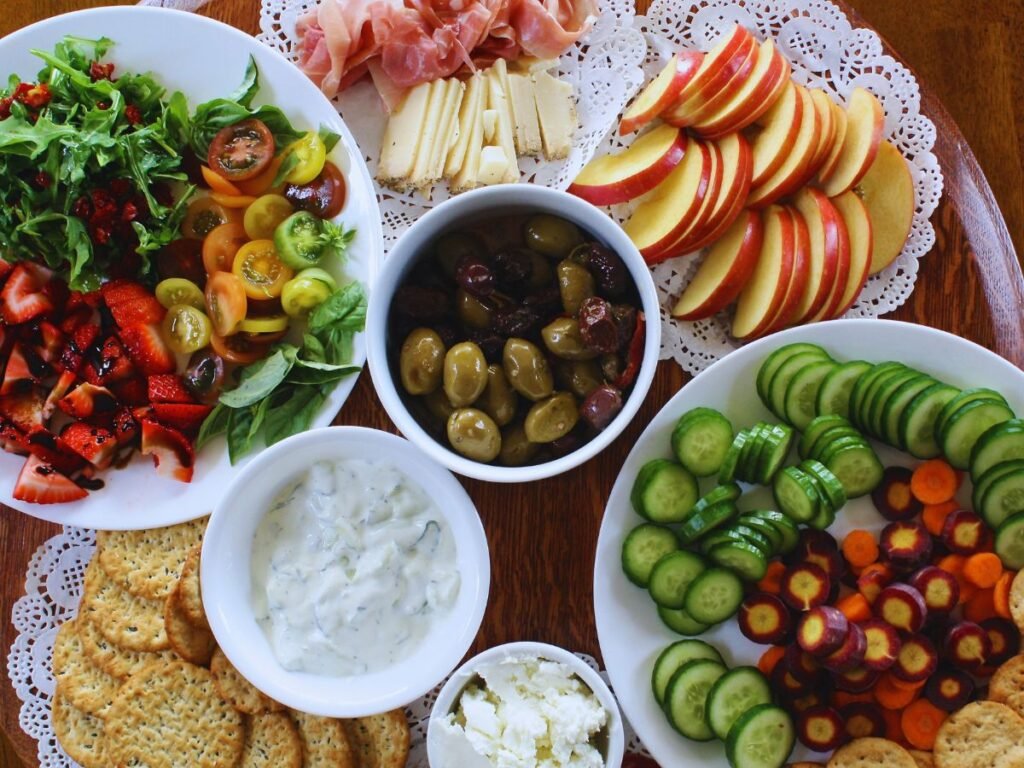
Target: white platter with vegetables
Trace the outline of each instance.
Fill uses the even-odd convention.
[[[236,29],[197,15],[161,9],[122,7],[76,12],[41,22],[0,40],[0,70],[4,95],[20,80],[33,84],[47,63],[60,73],[41,109],[31,106],[38,91],[0,103],[0,147],[21,143],[26,155],[33,151],[47,108],[74,109],[73,50],[89,59],[91,42],[106,39],[95,58],[114,66],[113,81],[139,76],[133,89],[100,103],[92,86],[110,76],[99,69],[80,82],[85,119],[52,112],[55,148],[40,155],[38,178],[19,166],[29,216],[43,214],[38,225],[10,234],[27,218],[10,201],[0,240],[12,263],[28,258],[49,267],[29,298],[52,291],[48,279],[97,296],[104,330],[122,341],[139,379],[154,373],[139,362],[121,321],[136,309],[117,308],[99,286],[121,276],[146,286],[141,307],[158,302],[168,310],[149,326],[175,354],[173,373],[186,380],[191,354],[221,346],[220,357],[235,355],[218,395],[190,389],[191,400],[169,398],[161,412],[183,420],[181,402],[193,409],[188,440],[195,459],[187,468],[177,464],[187,450],[156,446],[190,483],[154,470],[154,457],[132,454],[129,461],[75,476],[62,489],[85,488],[89,494],[66,501],[43,485],[30,491],[53,503],[35,503],[12,486],[26,464],[26,456],[0,451],[0,503],[52,522],[106,529],[137,529],[164,526],[208,514],[237,467],[262,446],[302,430],[329,425],[352,390],[366,356],[362,332],[366,293],[382,255],[381,223],[371,181],[352,136],[333,107],[307,78],[280,56]],[[190,258],[200,259],[200,291],[167,281],[158,261],[190,226],[194,232]],[[113,195],[117,217],[133,218],[136,206],[146,211],[126,228],[95,221],[90,176]],[[211,206],[188,206],[196,198],[211,198],[230,216],[212,224],[235,223],[235,240],[226,255],[209,242]],[[214,276],[246,290],[248,311],[230,310],[212,285]],[[260,126],[218,142],[218,134],[255,116],[272,136],[273,154],[262,157]],[[121,255],[138,247],[155,267],[126,270]],[[172,159],[185,146],[208,161],[186,168]],[[87,180],[70,199],[61,185],[77,172]],[[261,173],[234,178],[232,165],[244,167],[256,157]],[[9,316],[0,331],[23,342],[17,322]],[[5,310],[23,297],[12,290],[0,300]],[[278,209],[260,200],[273,194],[290,205]],[[28,372],[38,391],[55,385]],[[72,310],[62,304],[52,323],[57,326]],[[110,184],[110,176],[125,177],[127,193]],[[203,340],[201,351],[190,347],[195,329]],[[200,189],[184,203],[181,196],[197,181]],[[316,215],[283,221],[320,205]],[[107,109],[119,115],[111,124],[102,119]],[[260,354],[246,357],[253,344],[258,342]],[[84,196],[93,208],[74,207]],[[52,194],[52,212],[40,199]],[[157,403],[150,388],[145,408]],[[6,394],[22,391],[14,380]],[[128,405],[117,390],[116,406]],[[258,293],[276,279],[272,292]],[[160,97],[144,93],[163,88]]]
[[[746,346],[703,372],[673,397],[647,427],[626,460],[610,495],[597,547],[594,578],[595,612],[601,650],[622,710],[660,764],[778,768],[788,761],[822,758],[796,741],[798,726],[773,695],[778,686],[755,667],[766,647],[747,638],[777,627],[753,626],[750,613],[742,632],[735,613],[773,557],[794,551],[800,531],[826,530],[841,543],[846,533],[859,528],[877,534],[886,524],[869,492],[883,485],[883,467],[910,467],[938,454],[968,474],[956,497],[963,508],[972,509],[970,473],[1024,483],[1018,454],[1024,452],[1017,416],[1024,414],[1024,372],[977,344],[923,326],[891,321],[850,319],[791,329]],[[995,551],[1011,570],[1024,566],[1024,510],[1001,508],[1008,496],[983,488],[1000,484],[982,479],[973,501],[981,517],[994,531]],[[830,670],[841,667],[843,648],[820,661]],[[764,643],[801,643],[806,639],[797,632],[797,639],[759,638]],[[803,568],[798,548],[786,574]]]

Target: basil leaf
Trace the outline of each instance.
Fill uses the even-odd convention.
[[[309,317],[309,329],[315,333],[329,326],[355,331],[362,330],[365,324],[366,310],[366,304],[365,295],[361,286],[358,282],[352,282],[335,292],[324,302],[315,308]]]
[[[300,161],[298,156],[293,152],[287,152],[283,158],[280,166],[271,184],[271,187],[276,187],[284,183],[286,177],[296,168]]]
[[[327,152],[329,154],[339,142],[341,138],[340,134],[335,133],[324,126],[321,126],[318,133],[319,137],[324,144]]]
[[[219,131],[224,128],[250,118],[259,119],[269,128],[278,146],[287,146],[302,136],[303,132],[296,130],[291,124],[289,120],[279,108],[265,105],[253,110],[236,102],[225,99],[216,99],[199,106],[193,116],[190,142],[193,149],[199,157],[204,158],[208,155],[210,143]]]
[[[230,409],[227,427],[227,439],[230,464],[234,464],[251,450],[252,442],[250,431],[253,419],[253,412],[247,408]]]
[[[300,362],[305,361],[326,362],[326,352],[324,346],[316,336],[310,333],[306,333],[303,338],[302,355],[299,359]]]
[[[362,368],[358,366],[338,366],[340,367],[314,369],[296,367],[289,376],[288,383],[292,384],[321,386],[326,385],[332,385],[354,374],[358,374]]]
[[[274,404],[267,412],[265,420],[265,441],[268,446],[307,429],[327,397],[319,386],[298,385],[294,388],[283,402]]]
[[[251,406],[272,393],[285,379],[294,364],[294,355],[290,360],[283,349],[278,349],[262,360],[248,366],[244,369],[242,380],[237,388],[221,394],[219,401],[226,406],[237,409]]]
[[[194,449],[197,452],[211,440],[217,436],[224,433],[228,427],[228,423],[231,410],[228,407],[218,403],[208,415],[201,425],[198,435],[196,439]]]
[[[243,79],[237,90],[225,98],[228,100],[236,102],[245,107],[249,107],[252,101],[259,89],[259,76],[254,56],[250,54],[244,74]]]

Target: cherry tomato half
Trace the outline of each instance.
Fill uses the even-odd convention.
[[[288,184],[283,194],[295,208],[308,211],[322,219],[331,219],[338,215],[344,206],[346,195],[346,184],[341,172],[332,162],[327,162],[320,176],[305,185]]]
[[[155,289],[155,295],[160,304],[168,310],[177,305],[186,305],[194,307],[199,310],[205,310],[205,298],[203,292],[196,283],[190,280],[181,278],[169,278],[158,283]]]
[[[277,316],[255,317],[246,317],[241,323],[239,327],[241,332],[249,334],[263,334],[276,333],[287,330],[289,323],[289,318],[285,315],[275,315]]]
[[[214,333],[220,336],[229,336],[238,332],[241,321],[246,317],[247,301],[245,287],[241,279],[232,273],[220,271],[211,275],[207,282],[205,294],[207,308],[212,324]]]
[[[203,267],[202,254],[202,242],[198,240],[182,238],[171,242],[160,250],[156,256],[156,265],[157,273],[161,279],[182,278],[197,283],[205,281],[206,274]]]
[[[259,196],[278,189],[283,189],[284,183],[279,183],[277,188],[274,188],[274,183],[283,160],[283,154],[278,154],[267,167],[259,175],[247,180],[238,182],[236,185],[243,195]]]
[[[216,354],[228,362],[243,365],[253,363],[265,356],[267,351],[266,345],[258,344],[254,342],[246,336],[239,334],[226,337],[213,333],[210,340],[210,345]]]
[[[281,296],[282,307],[287,315],[294,317],[303,317],[307,315],[317,306],[327,300],[333,292],[331,285],[315,276],[306,273],[323,270],[314,269],[304,270],[285,284]]]
[[[208,316],[202,311],[192,306],[184,304],[179,304],[170,308],[164,318],[162,325],[163,337],[174,352],[181,354],[191,354],[209,345],[211,334],[211,322]]]
[[[230,272],[233,264],[234,258],[238,251],[248,240],[246,233],[242,224],[232,222],[218,227],[211,231],[203,241],[202,252],[203,265],[208,275],[220,271]]]
[[[222,129],[216,134],[210,145],[208,153],[208,167],[232,183],[252,178],[260,174],[271,162],[275,154],[275,143],[272,133],[262,121],[252,118]]]
[[[272,239],[276,228],[283,221],[293,212],[293,207],[284,197],[274,194],[266,194],[256,199],[245,211],[243,222],[246,233],[252,240],[267,239]]]
[[[326,147],[323,141],[316,132],[311,131],[287,147],[286,154],[293,156],[297,161],[285,178],[288,183],[302,185],[311,182],[319,176],[323,169],[326,161]]]
[[[294,271],[280,259],[272,240],[254,240],[243,245],[234,257],[232,271],[243,283],[247,297],[259,300],[280,297],[284,284],[293,277]]]
[[[214,229],[227,223],[240,220],[239,213],[231,212],[211,197],[200,197],[189,203],[186,214],[182,221],[181,230],[184,237],[195,239],[203,239]]]
[[[206,166],[201,166],[201,174],[204,181],[212,192],[228,195],[234,195],[236,196],[244,194],[235,185]]]

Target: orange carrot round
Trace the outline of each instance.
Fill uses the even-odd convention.
[[[964,564],[963,574],[965,579],[977,587],[984,589],[994,587],[1003,573],[1002,561],[996,554],[989,552],[982,552],[969,556]]]
[[[873,534],[865,530],[855,530],[848,533],[842,542],[842,552],[849,563],[853,566],[863,568],[878,560],[879,552],[878,545]]]
[[[875,699],[871,692],[857,693],[853,693],[837,690],[831,696],[833,706],[838,709],[851,703],[875,703]]]
[[[964,618],[969,621],[976,623],[980,623],[985,620],[996,616],[993,589],[978,589],[971,599],[964,604],[963,611]]]
[[[933,504],[925,505],[922,514],[922,521],[928,531],[934,536],[940,536],[942,532],[947,516],[961,507],[955,500],[950,500],[939,504]]]
[[[762,655],[757,663],[758,668],[766,677],[770,677],[775,667],[785,654],[785,648],[782,646],[770,646]]]
[[[765,575],[757,584],[759,590],[768,593],[778,595],[781,591],[781,583],[787,567],[780,561],[772,561],[768,566]]]
[[[836,606],[846,617],[849,621],[857,623],[869,620],[872,615],[871,605],[863,594],[856,592],[850,594],[839,600]]]
[[[894,685],[894,677],[886,672],[879,678],[874,690],[875,698],[884,709],[893,710],[899,710],[905,707],[917,698],[918,690],[901,688]]]
[[[1014,572],[1008,571],[1003,573],[993,590],[993,602],[996,615],[1002,618],[1008,619],[1012,618],[1009,605],[1009,600],[1012,582],[1015,576]]]
[[[957,492],[959,481],[956,470],[943,459],[937,458],[923,462],[913,472],[910,486],[912,495],[924,504],[938,504],[951,500]]]
[[[917,749],[928,751],[932,749],[939,729],[947,716],[947,713],[937,707],[926,699],[919,699],[908,705],[901,715],[901,729],[908,742]]]

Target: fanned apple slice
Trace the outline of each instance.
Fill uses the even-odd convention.
[[[831,150],[818,170],[818,179],[826,177],[832,173],[837,165],[845,138],[847,127],[847,118],[845,110],[833,101],[831,105],[832,107],[833,117],[836,127],[836,133]]]
[[[817,151],[806,171],[806,180],[810,180],[818,171],[830,154],[835,144],[838,127],[835,118],[834,103],[829,95],[821,89],[815,88],[809,91],[815,108],[818,112],[822,122],[822,129]]]
[[[699,70],[683,89],[676,101],[660,114],[663,119],[682,128],[688,125],[687,119],[699,103],[695,99],[710,96],[727,82],[746,58],[748,51],[748,46],[757,42],[743,26],[736,24],[732,30],[724,34],[716,45],[706,54]]]
[[[660,261],[690,252],[686,244],[694,242],[694,235],[701,232],[722,192],[724,171],[720,147],[713,143],[704,143],[710,154],[710,171],[708,184],[698,209],[688,225],[666,249],[651,256],[655,261]]]
[[[791,218],[793,226],[793,268],[785,295],[763,336],[781,330],[794,324],[798,307],[806,287],[809,276],[810,243],[807,226],[800,213],[790,206],[783,206]]]
[[[807,176],[806,171],[817,150],[821,129],[821,120],[806,89],[798,85],[797,89],[803,102],[800,128],[783,162],[769,178],[759,184],[755,183],[748,197],[747,207],[762,208],[781,198],[794,192],[802,185]]]
[[[651,193],[651,197],[639,205],[623,227],[648,263],[655,263],[668,257],[663,255],[668,247],[677,240],[692,222],[699,210],[709,187],[711,168],[711,152],[705,144],[691,137],[688,141],[683,160]]]
[[[674,55],[663,69],[637,96],[623,114],[619,126],[620,136],[636,131],[656,118],[663,111],[676,102],[684,87],[697,73],[705,55],[697,51],[683,51]]]
[[[837,308],[829,317],[837,318],[846,313],[855,302],[862,291],[869,274],[869,270],[872,262],[872,223],[867,208],[858,196],[851,190],[831,199],[839,212],[849,234],[850,252],[850,268],[846,285]]]
[[[752,141],[753,161],[753,171],[752,184],[756,186],[765,181],[781,166],[792,147],[801,126],[805,103],[796,84],[789,81],[776,103],[763,117],[762,128]]]
[[[794,324],[800,324],[815,316],[826,304],[835,284],[840,262],[840,248],[838,227],[836,220],[840,214],[820,190],[805,186],[795,197],[794,202],[797,212],[803,219],[808,231],[810,248],[809,252],[808,277],[804,292],[795,315]]]
[[[839,157],[830,175],[821,177],[822,188],[830,198],[834,197],[852,188],[865,174],[875,159],[881,141],[884,124],[884,112],[881,104],[875,96],[863,88],[857,87],[852,92],[846,111],[847,127]]]
[[[754,66],[740,88],[725,101],[721,101],[695,121],[693,129],[704,136],[715,137],[746,127],[768,110],[771,104],[766,102],[772,90],[781,92],[789,73],[789,64],[783,57],[778,55],[772,40],[768,38],[758,47]]]
[[[826,242],[834,239],[837,246],[837,266],[835,276],[827,299],[820,309],[809,318],[806,322],[815,322],[832,318],[841,304],[851,277],[851,249],[850,238],[845,221],[832,200],[825,198],[827,205],[819,198],[816,202],[825,211],[832,210],[823,217],[826,234]]]
[[[627,201],[643,195],[660,184],[683,159],[687,144],[687,138],[683,130],[668,125],[660,125],[637,139],[632,145],[619,154],[599,156],[586,165],[568,188],[569,192],[596,205],[611,205]]]
[[[721,152],[724,171],[722,189],[709,217],[699,232],[694,232],[690,242],[681,245],[689,252],[697,251],[718,240],[732,224],[742,210],[750,187],[752,167],[752,154],[749,143],[739,132],[730,134],[715,142]]]
[[[691,281],[673,308],[672,315],[680,320],[695,320],[709,317],[722,310],[735,300],[752,275],[761,251],[763,233],[762,218],[759,213],[747,210],[742,212],[728,230],[710,250]]]
[[[745,47],[741,47],[740,51],[746,50],[746,57],[735,67],[725,67],[723,73],[729,76],[727,80],[697,96],[692,113],[686,120],[691,126],[713,114],[722,106],[728,103],[731,98],[743,88],[750,79],[757,63],[759,54],[760,46],[752,36],[750,41]]]
[[[785,298],[793,271],[795,250],[793,219],[785,208],[770,205],[763,213],[763,235],[762,246],[753,274],[739,295],[732,323],[732,334],[739,339],[756,338],[767,330]]]
[[[887,141],[883,141],[874,162],[856,188],[868,211],[872,227],[872,258],[869,273],[875,274],[886,268],[899,256],[910,233],[916,204],[913,179],[906,160],[895,146]]]

